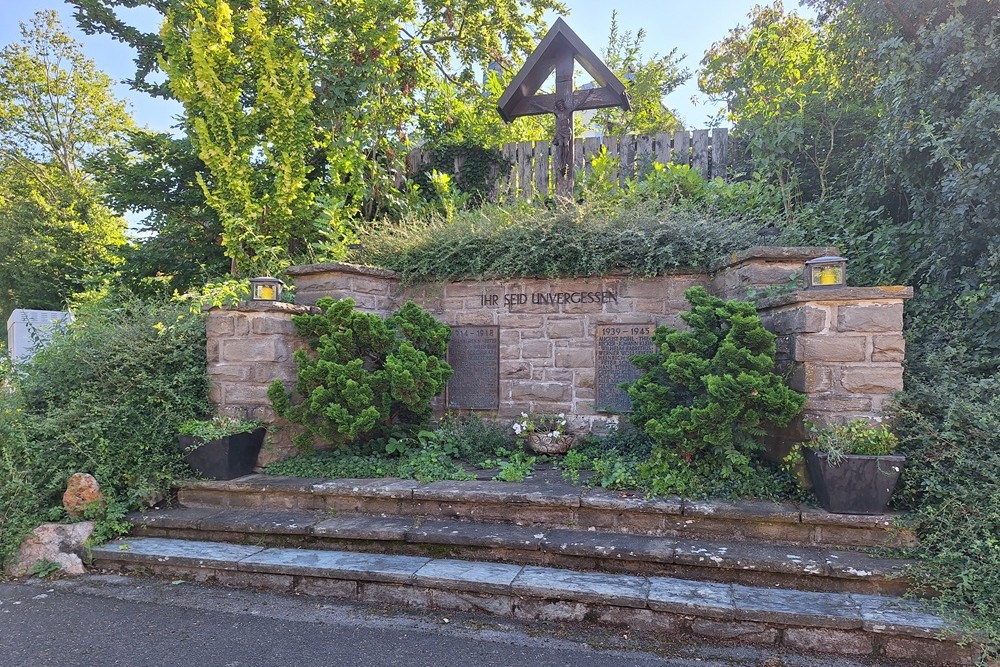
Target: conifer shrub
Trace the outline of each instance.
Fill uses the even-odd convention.
[[[690,330],[658,327],[653,337],[657,352],[635,356],[632,361],[645,372],[628,388],[634,406],[629,419],[649,436],[654,443],[650,458],[638,472],[653,493],[677,493],[694,496],[714,491],[721,483],[737,484],[736,495],[768,495],[766,488],[754,489],[764,477],[754,458],[762,449],[761,437],[767,424],[785,426],[801,412],[806,397],[788,388],[781,377],[774,373],[775,336],[764,328],[752,302],[728,301],[709,295],[705,288],[696,285],[684,293],[692,309],[680,315]]]
[[[298,375],[294,390],[299,400],[294,403],[293,396],[279,380],[269,387],[268,393],[277,414],[292,423],[306,428],[294,441],[302,451],[311,451],[318,440],[338,446],[409,436],[429,423],[432,399],[443,391],[453,369],[443,360],[451,330],[410,301],[388,319],[355,310],[353,299],[336,300],[324,297],[317,303],[322,313],[292,316],[297,333],[308,341],[309,348],[295,352]]]

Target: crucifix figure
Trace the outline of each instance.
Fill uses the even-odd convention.
[[[558,199],[572,199],[575,179],[573,111],[614,107],[631,110],[630,101],[624,85],[560,17],[553,25],[501,96],[498,105],[499,114],[508,123],[521,116],[551,113],[556,117],[556,128],[553,143],[553,173],[556,185],[556,194]],[[574,90],[574,69],[578,62],[597,84],[592,89]],[[553,94],[538,94],[539,89],[554,71],[557,91]]]

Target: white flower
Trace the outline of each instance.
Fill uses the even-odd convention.
[[[558,431],[553,431],[548,434],[548,436],[554,438],[558,438],[560,434],[560,432]]]
[[[514,422],[516,423],[513,424],[513,429],[515,433],[515,434],[520,435],[522,431],[522,425],[519,423]]]
[[[565,413],[559,413],[558,416],[561,419],[565,419]]]
[[[521,414],[522,417],[526,418],[528,417],[527,413],[523,412]]]

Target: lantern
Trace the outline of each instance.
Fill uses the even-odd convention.
[[[847,258],[835,256],[824,256],[806,261],[806,288],[811,289],[844,287],[846,283],[846,270]]]
[[[271,277],[260,277],[250,279],[251,297],[251,301],[277,301],[280,297],[284,284],[281,280]]]

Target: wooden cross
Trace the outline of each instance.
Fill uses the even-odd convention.
[[[572,199],[575,178],[573,111],[614,107],[630,110],[631,104],[624,85],[560,17],[553,25],[504,92],[498,103],[498,111],[505,122],[511,122],[517,117],[553,113],[556,118],[556,128],[553,143],[553,172],[556,184],[556,194],[558,199]],[[583,90],[574,90],[574,71],[576,63],[580,64],[600,87]],[[556,90],[554,94],[538,94],[539,88],[555,70]]]

